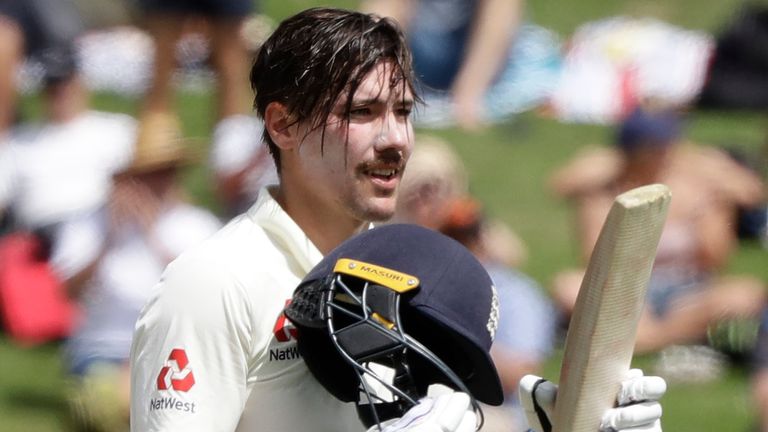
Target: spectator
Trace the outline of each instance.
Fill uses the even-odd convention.
[[[179,133],[176,137],[167,137],[162,141],[140,140],[132,164],[115,176],[115,186],[105,207],[96,212],[65,224],[59,232],[52,260],[55,269],[67,286],[69,294],[80,302],[83,312],[82,319],[65,346],[65,359],[74,384],[72,403],[76,420],[84,429],[110,431],[127,430],[129,411],[129,353],[134,325],[139,313],[164,267],[184,250],[216,231],[220,225],[218,219],[208,211],[186,202],[177,178],[178,171],[188,159],[184,152]]]
[[[409,162],[409,169],[404,177],[398,198],[397,207],[391,223],[413,223],[437,230],[444,224],[449,204],[455,200],[466,197],[469,193],[468,173],[461,159],[447,143],[438,137],[429,135],[422,135],[417,138],[419,144]],[[516,233],[499,220],[491,219],[485,222],[486,252],[492,255],[496,261],[514,267],[522,265],[526,258],[527,252],[523,243]]]
[[[89,95],[81,80],[75,55],[70,47],[57,50],[48,50],[41,57],[45,66],[45,82],[43,91],[44,117],[42,121],[21,125],[14,131],[6,152],[8,170],[0,170],[0,210],[9,213],[13,228],[37,231],[44,234],[57,224],[79,214],[90,212],[103,205],[110,191],[112,174],[129,163],[136,132],[135,120],[127,115],[89,110]]]
[[[747,207],[761,203],[764,191],[760,178],[715,148],[697,146],[681,138],[681,121],[677,113],[667,109],[647,107],[635,110],[620,126],[615,148],[594,150],[578,157],[553,175],[552,184],[557,194],[570,200],[575,207],[578,233],[583,257],[587,259],[592,249],[614,197],[620,193],[635,187],[652,183],[664,183],[670,187],[673,196],[666,223],[660,242],[649,286],[647,307],[641,318],[636,345],[637,352],[656,351],[671,345],[696,343],[705,339],[709,326],[724,320],[756,316],[765,303],[765,289],[761,282],[750,276],[721,274],[736,244],[735,219],[737,207]],[[565,271],[555,278],[553,291],[560,307],[568,314],[573,306],[583,275],[583,270]]]
[[[207,1],[197,0],[178,0],[169,2],[157,0],[139,0],[144,22],[155,43],[154,65],[151,82],[143,101],[140,127],[148,134],[163,134],[161,127],[164,122],[152,121],[155,116],[165,116],[173,112],[172,76],[176,68],[176,46],[182,34],[194,24],[210,36],[210,48],[211,62],[216,75],[217,93],[215,110],[216,122],[214,127],[210,162],[214,172],[217,191],[228,216],[240,213],[250,205],[260,187],[273,182],[276,178],[274,169],[270,164],[266,147],[257,138],[263,131],[263,127],[257,119],[249,114],[251,106],[248,89],[248,73],[249,59],[246,41],[243,32],[244,23],[254,4],[252,0]]]
[[[505,118],[517,112],[532,108],[543,101],[553,86],[559,67],[559,48],[555,37],[544,29],[523,22],[524,0],[452,0],[364,0],[361,9],[396,18],[406,30],[413,53],[416,75],[424,86],[428,108],[419,118],[428,124],[443,125],[446,121],[466,129],[475,129],[488,122]]]
[[[448,215],[440,231],[460,242],[472,252],[485,267],[496,287],[499,299],[500,310],[498,327],[491,354],[497,367],[505,395],[505,403],[500,407],[485,407],[486,419],[483,431],[524,431],[529,430],[517,396],[520,379],[527,374],[540,374],[544,362],[551,354],[554,344],[556,316],[554,307],[545,295],[543,290],[533,279],[501,262],[489,247],[494,238],[487,221],[478,202],[471,198],[463,198],[454,201],[448,205]]]
[[[460,242],[471,251],[486,268],[498,291],[500,307],[500,320],[492,353],[501,379],[506,403],[501,407],[483,407],[486,414],[486,425],[483,430],[526,431],[524,416],[517,401],[517,386],[524,374],[538,374],[543,361],[548,357],[553,347],[555,317],[553,307],[537,283],[527,276],[510,267],[511,263],[520,264],[524,256],[523,244],[514,233],[499,222],[492,222],[483,215],[480,203],[469,197],[467,172],[462,162],[447,143],[430,136],[419,136],[403,180],[394,221],[413,223],[440,231]],[[507,236],[498,234],[507,231]]]
[[[109,194],[112,174],[129,163],[135,137],[135,120],[126,115],[89,110],[89,95],[81,80],[76,57],[70,45],[61,45],[44,50],[38,57],[44,66],[44,86],[42,93],[44,117],[41,121],[22,124],[13,130],[7,145],[0,147],[0,215],[4,215],[3,237],[0,241],[0,248],[7,260],[0,283],[0,302],[5,329],[14,340],[24,344],[35,344],[58,339],[70,335],[78,309],[64,295],[61,283],[51,269],[48,259],[57,226],[103,206]],[[25,8],[39,4],[31,1]]]
[[[145,26],[155,42],[154,69],[151,83],[143,102],[143,112],[149,115],[155,112],[172,112],[173,97],[172,77],[176,67],[176,45],[184,31],[188,29],[193,18],[202,19],[205,28],[209,29],[211,48],[212,62],[217,74],[218,92],[216,111],[219,119],[225,119],[235,115],[247,113],[251,102],[244,90],[248,84],[247,75],[248,60],[245,42],[240,33],[245,18],[251,11],[253,2],[246,0],[232,0],[225,2],[208,2],[196,0],[180,0],[171,2],[154,0],[141,0],[139,4]]]

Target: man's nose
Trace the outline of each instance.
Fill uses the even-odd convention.
[[[412,137],[412,128],[409,120],[398,115],[390,111],[382,121],[379,137],[376,141],[376,149],[380,151],[386,149],[394,149],[398,151],[403,151],[411,145]]]

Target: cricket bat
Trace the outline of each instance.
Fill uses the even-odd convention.
[[[582,282],[567,333],[553,421],[553,432],[594,432],[598,430],[603,413],[614,406],[621,380],[630,367],[638,323],[644,304],[647,287],[671,196],[669,189],[660,183],[633,189],[616,197],[602,228]]]

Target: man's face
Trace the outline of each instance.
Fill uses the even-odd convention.
[[[324,136],[322,128],[308,131],[308,122],[299,125],[299,136],[306,136],[299,146],[296,158],[298,164],[296,173],[302,177],[304,191],[308,199],[322,206],[332,206],[325,210],[342,212],[358,221],[382,221],[390,218],[394,212],[398,187],[413,145],[413,133],[410,117],[413,104],[413,97],[409,90],[400,84],[390,87],[392,68],[388,63],[380,63],[363,80],[353,97],[349,114],[346,105],[348,94],[340,95],[327,121]],[[348,124],[344,121],[348,117]]]

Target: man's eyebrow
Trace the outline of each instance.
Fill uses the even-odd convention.
[[[374,104],[379,103],[383,103],[382,99],[378,97],[371,97],[373,98],[359,99],[353,99],[351,104],[357,106],[361,106]]]
[[[379,97],[371,97],[373,98],[357,99],[353,99],[351,104],[355,106],[362,106],[374,104],[379,103],[385,103],[385,100]],[[411,98],[402,98],[398,97],[396,100],[396,104],[405,105],[409,106],[414,104],[414,100]]]

